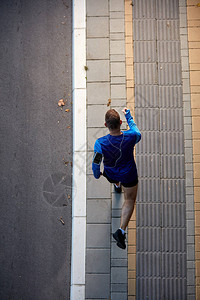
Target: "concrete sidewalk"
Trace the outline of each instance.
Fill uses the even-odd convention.
[[[74,228],[73,245],[71,299],[136,299],[140,300],[145,299],[195,299],[195,250],[194,231],[195,227],[193,166],[192,120],[191,109],[187,17],[187,3],[183,1],[167,1],[89,0],[81,2],[77,0],[75,4],[74,17],[75,75],[74,79],[75,121],[76,136],[74,152],[75,167],[74,180],[80,182],[82,194],[74,198],[73,228]],[[123,197],[115,194],[111,185],[102,178],[96,181],[92,174],[91,166],[94,141],[107,132],[104,126],[104,114],[110,108],[116,108],[120,113],[123,106],[129,106],[142,133],[142,140],[136,149],[136,157],[140,179],[137,203],[137,219],[135,212],[128,227],[128,251],[119,250],[114,242],[111,235],[119,225]],[[191,16],[190,5],[192,6],[194,19],[198,13],[199,9],[196,3],[188,3],[188,11]],[[77,131],[81,122],[81,132]],[[108,100],[112,102],[107,107]],[[81,49],[86,50],[84,55]],[[124,121],[123,128],[127,126]]]

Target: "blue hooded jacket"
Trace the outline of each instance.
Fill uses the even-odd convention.
[[[94,160],[96,153],[101,154],[103,159],[104,171],[107,176],[113,180],[129,183],[131,177],[131,181],[137,178],[137,170],[135,162],[134,157],[133,151],[135,144],[139,142],[141,138],[141,134],[139,130],[130,113],[130,110],[126,110],[125,116],[130,129],[122,132],[122,134],[117,136],[113,136],[109,134],[97,139],[94,146],[94,156],[92,164],[92,168],[94,176],[97,180],[101,175],[100,171],[101,159],[97,162]]]

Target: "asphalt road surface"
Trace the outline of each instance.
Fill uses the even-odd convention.
[[[0,37],[1,41],[0,54],[0,86],[1,108],[0,130],[1,136],[0,159],[1,166],[0,171],[1,179],[0,234],[1,238],[0,267],[0,299],[27,300],[56,300],[69,299],[70,283],[71,227],[71,216],[72,130],[72,112],[71,93],[72,85],[71,58],[72,12],[71,1],[67,0],[0,0]],[[65,102],[63,109],[58,106],[58,101],[63,98]]]

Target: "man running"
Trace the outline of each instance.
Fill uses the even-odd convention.
[[[112,235],[117,242],[117,246],[123,249],[126,249],[125,238],[125,231],[133,212],[137,194],[138,178],[137,170],[134,158],[133,151],[135,144],[139,142],[141,138],[141,134],[132,117],[128,108],[124,108],[123,111],[130,129],[125,131],[121,131],[120,127],[122,123],[118,112],[113,109],[108,110],[105,116],[105,125],[109,130],[109,134],[97,139],[94,146],[94,155],[92,164],[92,168],[94,176],[97,180],[102,174],[110,183],[114,183],[114,188],[117,193],[121,193],[121,185],[123,186],[124,196],[124,202],[122,207],[120,228]],[[103,157],[103,162],[104,168],[103,175],[100,171],[100,166]]]

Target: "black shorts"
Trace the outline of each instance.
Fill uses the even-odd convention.
[[[121,182],[122,186],[127,187],[133,187],[137,185],[138,183],[138,176],[136,179],[132,180],[132,181],[127,183],[126,181],[126,183],[122,181]],[[111,183],[118,183],[118,181],[114,180],[113,180],[106,175],[104,171],[103,173],[103,175],[106,179],[107,177],[107,180]]]

